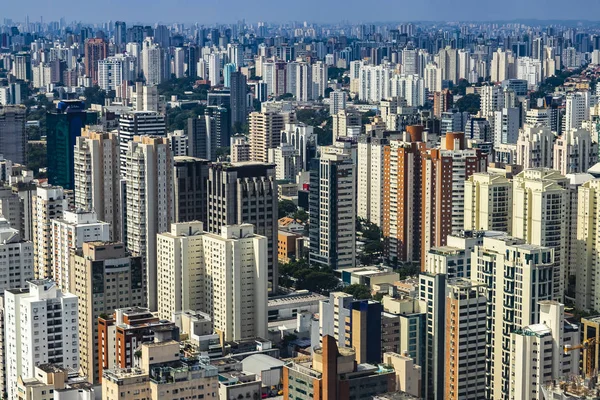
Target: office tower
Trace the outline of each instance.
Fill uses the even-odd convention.
[[[535,109],[530,109],[526,111],[525,122],[526,126],[533,126],[531,127],[539,126],[551,128],[551,118],[552,110],[548,108],[533,108]]]
[[[281,143],[277,148],[268,149],[268,162],[275,165],[276,175],[276,179],[279,181],[283,181],[294,182],[298,173],[302,170],[300,163],[300,159],[299,152],[295,149],[293,145],[285,143]]]
[[[119,52],[123,51],[125,46],[127,42],[127,32],[126,23],[122,21],[116,21],[115,24],[115,31],[114,35],[115,43]]]
[[[424,308],[425,312],[425,351],[424,359],[421,366],[424,372],[423,379],[425,383],[423,398],[441,400],[445,398],[444,386],[444,382],[446,374],[446,351],[445,347],[446,335],[446,304],[447,276],[443,274],[437,274],[421,273],[419,276],[419,299],[425,302]]]
[[[495,237],[485,237],[481,246],[476,246],[472,258],[472,280],[485,286],[485,294],[487,298],[487,320],[486,373],[490,376],[484,397],[497,399],[508,398],[510,390],[511,370],[510,360],[511,332],[526,325],[541,323],[538,304],[542,300],[549,300],[553,299],[554,271],[556,265],[554,261],[554,249],[527,243],[523,240],[507,236],[497,236]],[[511,271],[498,275],[497,271]]]
[[[208,77],[211,86],[218,86],[221,81],[220,77],[221,73],[221,62],[220,55],[216,53],[211,53],[208,58]]]
[[[185,52],[183,47],[178,47],[173,50],[173,71],[172,71],[175,76],[175,78],[179,79],[184,77],[185,69]]]
[[[572,129],[577,129],[581,128],[582,122],[589,119],[590,103],[590,92],[575,92],[567,95],[566,100],[566,108],[565,110],[563,132],[566,132]]]
[[[508,179],[500,175],[496,175],[488,173],[474,173],[465,181],[464,208],[464,230],[474,230],[497,231],[511,233],[512,225],[512,182]]]
[[[31,280],[25,288],[7,290],[5,294],[6,350],[6,374],[8,398],[14,399],[18,398],[16,391],[18,379],[34,378],[34,370],[37,365],[50,363],[68,368],[79,369],[79,344],[77,328],[78,317],[77,296],[61,292],[51,280]],[[38,327],[47,327],[42,330]]]
[[[423,72],[425,89],[426,87],[429,92],[441,92],[442,88],[441,69],[434,63],[430,62],[426,64]]]
[[[145,290],[143,286],[142,265],[142,258],[132,256],[127,252],[123,243],[115,242],[98,242],[85,242],[81,247],[72,250],[70,256],[68,290],[78,297],[78,310],[79,322],[78,326],[80,359],[80,365],[90,382],[95,383],[99,381],[98,340],[98,317],[103,314],[112,315],[116,309],[141,306],[145,304]]]
[[[230,88],[231,86],[231,74],[236,71],[236,67],[235,64],[231,63],[226,63],[223,67],[223,87],[226,88]]]
[[[174,159],[173,187],[174,185],[174,221],[179,222],[200,221],[206,224],[207,218],[207,199],[208,161],[198,158],[183,156],[176,156]]]
[[[525,81],[529,87],[535,87],[544,80],[544,72],[543,70],[544,62],[540,60],[536,60],[528,57],[520,57],[516,59],[516,78]]]
[[[170,340],[180,341],[180,331],[174,322],[161,320],[146,308],[136,307],[115,309],[114,315],[101,315],[98,319],[98,343],[99,379],[104,381],[103,372],[108,369],[125,369],[134,367],[136,359],[135,351],[129,349],[137,349],[143,343],[150,343]]]
[[[433,112],[435,117],[441,118],[443,112],[447,112],[452,106],[453,102],[453,98],[452,93],[447,89],[442,90],[444,91],[438,92],[434,92],[434,99]]]
[[[231,95],[230,99],[231,117],[231,126],[241,125],[246,124],[248,120],[247,99],[248,95],[247,80],[246,76],[237,71],[230,72],[230,91]]]
[[[506,50],[499,49],[493,53],[490,69],[491,67],[491,82],[499,82],[516,77],[515,58],[511,50]]]
[[[24,106],[8,106],[0,107],[0,152],[6,160],[10,160],[14,163],[25,164],[26,160],[26,151],[27,137],[25,127],[25,116],[26,110]]]
[[[542,400],[547,398],[541,389],[546,382],[562,379],[567,376],[579,375],[579,350],[565,351],[565,348],[574,347],[580,344],[580,334],[578,325],[565,321],[564,305],[558,302],[549,300],[539,301],[539,323],[525,326],[511,334],[511,352],[510,356],[511,370],[511,398],[518,400],[532,399],[537,400]]]
[[[245,162],[250,161],[250,145],[246,136],[242,135],[236,135],[231,138],[230,152],[231,163]]]
[[[34,266],[34,270],[36,279],[48,278],[53,276],[52,265],[52,220],[63,216],[63,211],[67,211],[67,202],[63,187],[42,186],[37,188],[33,202],[33,238],[35,259]]]
[[[125,159],[125,211],[124,232],[125,244],[134,256],[141,256],[143,261],[144,286],[147,290],[147,302],[149,308],[155,310],[157,306],[156,265],[156,235],[169,229],[174,217],[173,192],[173,160],[167,138],[140,136],[135,136],[128,146]]]
[[[314,145],[315,140],[314,133],[314,127],[298,122],[295,123],[285,124],[285,128],[281,132],[281,142],[284,143],[291,144],[297,151],[299,155],[299,162],[301,169],[305,171],[308,170],[308,165],[310,157],[309,150],[310,145]]]
[[[15,229],[20,232],[23,229],[21,221],[22,208],[20,199],[17,193],[13,193],[13,187],[9,186],[0,187],[0,215],[5,218],[10,227]]]
[[[309,232],[311,245],[309,256],[310,262],[335,269],[351,267],[355,266],[356,251],[355,244],[356,198],[356,167],[353,161],[351,153],[346,148],[333,146],[320,147],[321,154],[318,158],[311,160],[310,169],[310,181],[309,204],[310,225]]]
[[[119,130],[120,162],[120,171],[123,178],[126,174],[126,154],[129,144],[134,138],[134,136],[166,136],[166,125],[165,116],[156,112],[144,111],[135,111],[121,114],[119,118]]]
[[[373,186],[376,176],[376,171],[372,171],[371,178],[371,207],[381,207],[382,230],[384,241],[384,257],[392,262],[405,261],[420,261],[421,241],[421,190],[422,162],[421,158],[425,145],[422,141],[423,128],[419,126],[409,126],[404,140],[392,140],[383,148],[383,165],[382,188],[383,194],[380,199],[376,192],[379,186]],[[359,189],[359,196],[363,190]]]
[[[402,50],[402,74],[407,75],[415,75],[419,74],[420,69],[419,64],[418,50],[412,47],[407,47]]]
[[[287,64],[286,73],[286,92],[291,94],[298,101],[304,102],[315,98],[313,91],[312,67],[309,63],[302,61],[294,61]]]
[[[446,237],[450,234],[464,229],[464,196],[465,180],[477,172],[485,172],[487,168],[487,156],[478,149],[466,149],[464,135],[461,131],[457,133],[448,133],[442,139],[442,148],[426,150],[422,155],[422,218],[422,240],[421,244],[422,252],[421,261],[425,260],[425,254],[430,247],[443,246],[446,242]]]
[[[135,57],[127,55],[120,54],[114,56],[108,57],[98,62],[98,85],[102,90],[107,91],[113,90],[115,91],[120,90],[121,85],[125,82],[133,81],[137,79],[136,66],[137,60]]]
[[[87,115],[84,102],[77,100],[65,100],[58,103],[55,112],[47,112],[46,119],[47,133],[48,177],[48,182],[52,185],[62,186],[65,189],[74,190],[74,148],[76,141],[87,121]]]
[[[254,234],[252,225],[248,224],[223,226],[220,235],[205,233],[200,222],[172,224],[171,232],[160,234],[158,240],[159,301],[158,305],[159,317],[165,318],[178,311],[190,309],[203,311],[210,315],[215,330],[221,333],[223,341],[238,340],[265,336],[267,332],[267,317],[266,313],[268,280],[267,275],[267,237]],[[219,282],[230,282],[225,286]]]
[[[553,249],[554,254],[553,285],[552,299],[559,300],[563,298],[565,287],[565,283],[568,279],[566,253],[568,217],[567,206],[569,199],[567,191],[568,179],[557,172],[549,169],[530,169],[522,172],[513,178],[512,235],[525,240],[532,245],[545,246]]]
[[[346,106],[347,94],[345,91],[339,90],[334,90],[329,94],[330,103],[330,107],[329,112],[331,116],[338,114],[338,111],[345,110]]]
[[[188,152],[188,137],[184,130],[175,130],[167,134],[171,147],[171,149],[173,156],[187,156]]]
[[[465,136],[467,141],[472,140],[476,142],[489,143],[491,144],[493,140],[493,136],[490,124],[486,118],[474,117],[470,115],[467,119],[465,127]]]
[[[312,362],[292,362],[283,366],[283,382],[295,382],[289,385],[284,385],[284,398],[319,398],[323,400],[331,400],[351,398],[362,400],[372,399],[379,394],[395,391],[395,375],[393,369],[389,368],[378,369],[374,365],[366,364],[357,365],[355,350],[348,346],[338,346],[333,336],[325,335],[322,346],[315,349],[312,355]],[[359,370],[362,374],[354,374]]]
[[[98,220],[110,223],[110,238],[114,241],[120,240],[122,236],[122,200],[120,190],[120,160],[118,135],[112,133],[96,132],[86,129],[76,141],[74,152],[75,176],[75,209],[92,210],[96,213]]]
[[[93,84],[97,84],[98,80],[98,62],[105,59],[108,55],[108,43],[103,39],[97,38],[94,38],[86,40],[84,50],[85,75],[92,79]]]
[[[592,136],[588,130],[582,129],[570,129],[563,131],[562,135],[556,139],[554,144],[553,169],[558,171],[563,175],[580,173],[584,173],[598,162],[598,144],[596,140],[592,140]]]
[[[507,144],[516,144],[519,136],[519,124],[521,112],[519,108],[503,108],[500,110],[494,112],[494,145]]]
[[[238,396],[232,395],[223,398],[218,394],[219,378],[218,369],[213,366],[205,359],[198,357],[183,357],[179,352],[180,343],[173,341],[164,341],[156,343],[143,343],[140,347],[139,362],[136,368],[128,369],[111,369],[104,371],[104,378],[102,382],[102,391],[106,400],[118,400],[122,398],[121,393],[131,393],[129,399],[139,399],[133,393],[138,393],[144,396],[151,393],[156,394],[147,398],[158,397],[162,400],[180,400],[184,394],[193,394],[188,397],[195,396],[200,399],[207,399],[213,397],[230,399]],[[244,380],[240,382],[239,392],[242,397],[247,392],[249,397],[251,392]],[[261,388],[259,381],[259,392],[254,394],[259,395]]]
[[[217,135],[215,131],[215,121],[210,115],[206,113],[195,118],[188,118],[188,153],[190,156],[204,159],[211,161],[216,161],[216,150],[218,146],[217,141]]]
[[[481,367],[486,364],[486,313],[487,299],[485,295],[485,285],[474,283],[468,279],[458,278],[448,280],[447,284],[446,309],[445,359],[446,365],[444,378],[446,398],[455,400],[480,398],[485,391],[486,385],[486,369]]]
[[[253,224],[255,229],[255,234],[267,237],[268,249],[268,279],[270,292],[277,292],[278,277],[277,266],[277,221],[278,193],[274,166],[269,164],[248,162],[250,163],[214,163],[210,165],[207,190],[208,198],[208,207],[206,231],[218,235],[222,233],[222,227],[228,225]]]
[[[295,113],[291,112],[251,112],[249,119],[249,135],[251,150],[250,156],[252,161],[259,162],[268,162],[268,149],[278,147],[281,142],[281,131],[285,129],[285,124],[292,124],[296,122]]]
[[[519,136],[517,142],[517,156],[516,163],[525,169],[534,168],[553,168],[553,150],[555,137],[549,127],[540,125],[539,126],[526,124],[524,128],[519,131]]]
[[[81,247],[85,242],[96,241],[108,241],[110,238],[110,224],[98,220],[95,212],[91,211],[75,210],[77,211],[64,211],[62,216],[52,220],[52,235],[51,239],[52,255],[52,265],[53,279],[61,290],[73,292],[69,289],[70,275],[69,262],[70,252]]]
[[[134,111],[158,112],[164,115],[166,112],[164,100],[158,94],[158,87],[155,85],[144,85],[143,82],[137,81],[135,84],[135,93],[132,98],[134,102]]]
[[[31,54],[28,52],[20,52],[15,54],[12,72],[16,79],[25,81],[27,82],[32,80],[32,75]]]
[[[314,99],[324,98],[326,89],[328,84],[328,68],[326,64],[321,61],[316,61],[312,66],[312,89],[311,91],[313,100]]]
[[[152,36],[154,41],[161,47],[167,49],[170,45],[171,33],[168,27],[164,25],[156,25],[153,34],[147,36]]]
[[[441,114],[440,128],[439,132],[440,136],[444,136],[448,133],[457,132],[465,132],[467,123],[471,115],[467,112],[461,112],[456,109],[451,109]]]
[[[33,241],[34,239],[34,213],[35,201],[34,201],[37,189],[35,184],[31,182],[20,182],[13,185],[12,189],[14,194],[19,198],[19,223],[17,227],[21,235],[24,240]]]
[[[147,85],[157,85],[168,79],[170,76],[170,68],[168,68],[169,64],[166,54],[165,55],[166,49],[162,48],[150,38],[146,38],[143,42],[141,54],[142,57],[141,68]]]
[[[199,77],[197,65],[199,60],[200,53],[199,51],[202,46],[199,47],[192,43],[189,43],[187,49],[187,71],[186,73],[188,77],[193,78],[197,78]]]

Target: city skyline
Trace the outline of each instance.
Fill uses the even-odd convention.
[[[563,21],[594,22],[588,17],[600,11],[600,2],[586,1],[586,7],[563,8],[558,0],[536,0],[523,3],[516,0],[505,1],[502,8],[495,8],[491,2],[480,2],[476,0],[462,0],[451,2],[440,0],[426,0],[418,4],[406,1],[394,2],[387,0],[378,0],[375,7],[362,8],[360,1],[352,0],[343,3],[333,2],[322,3],[316,0],[310,0],[295,4],[289,4],[283,9],[273,0],[262,0],[251,5],[234,0],[232,6],[225,9],[219,5],[201,4],[192,5],[183,0],[176,0],[169,2],[169,7],[147,7],[147,3],[136,0],[124,4],[115,0],[104,1],[102,9],[95,9],[92,14],[84,3],[71,5],[68,9],[55,7],[50,3],[39,0],[33,0],[25,4],[9,3],[4,6],[4,17],[20,21],[29,16],[30,22],[43,20],[47,22],[64,18],[69,21],[80,21],[84,23],[98,23],[110,20],[123,20],[129,22],[192,23],[226,23],[240,20],[276,22],[281,21],[307,21],[315,23],[335,23],[340,22],[367,23],[420,22],[509,22],[531,20],[542,22]],[[110,11],[117,8],[121,11],[118,14]],[[516,19],[514,10],[520,10]],[[190,14],[195,16],[190,20]],[[181,12],[184,8],[189,11]],[[30,10],[38,11],[33,14]]]

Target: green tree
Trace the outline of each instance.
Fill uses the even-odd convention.
[[[104,105],[106,97],[106,92],[98,86],[89,87],[84,89],[85,105],[87,109],[93,104],[97,104]]]
[[[350,294],[357,300],[371,299],[371,291],[369,287],[365,285],[359,284],[352,284],[341,289],[344,292]]]
[[[279,218],[282,218],[288,216],[293,215],[298,209],[296,205],[293,201],[289,200],[280,200],[278,204],[278,214]]]
[[[468,112],[471,114],[476,114],[480,109],[480,96],[477,94],[467,94],[459,99],[454,105],[459,109],[460,112]]]
[[[299,209],[293,214],[292,218],[293,218],[302,222],[302,223],[306,223],[307,222],[309,218],[309,214],[304,210],[303,209]]]

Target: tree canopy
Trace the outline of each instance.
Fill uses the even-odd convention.
[[[471,114],[476,114],[480,109],[480,95],[476,94],[467,94],[459,99],[454,105],[459,109],[460,112],[468,112]]]

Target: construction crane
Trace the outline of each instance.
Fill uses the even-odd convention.
[[[581,349],[586,351],[586,375],[591,378],[592,374],[592,351],[591,347],[597,344],[598,340],[594,337],[585,340],[581,344],[573,346],[569,345],[564,346],[564,351],[566,355],[571,351]]]

